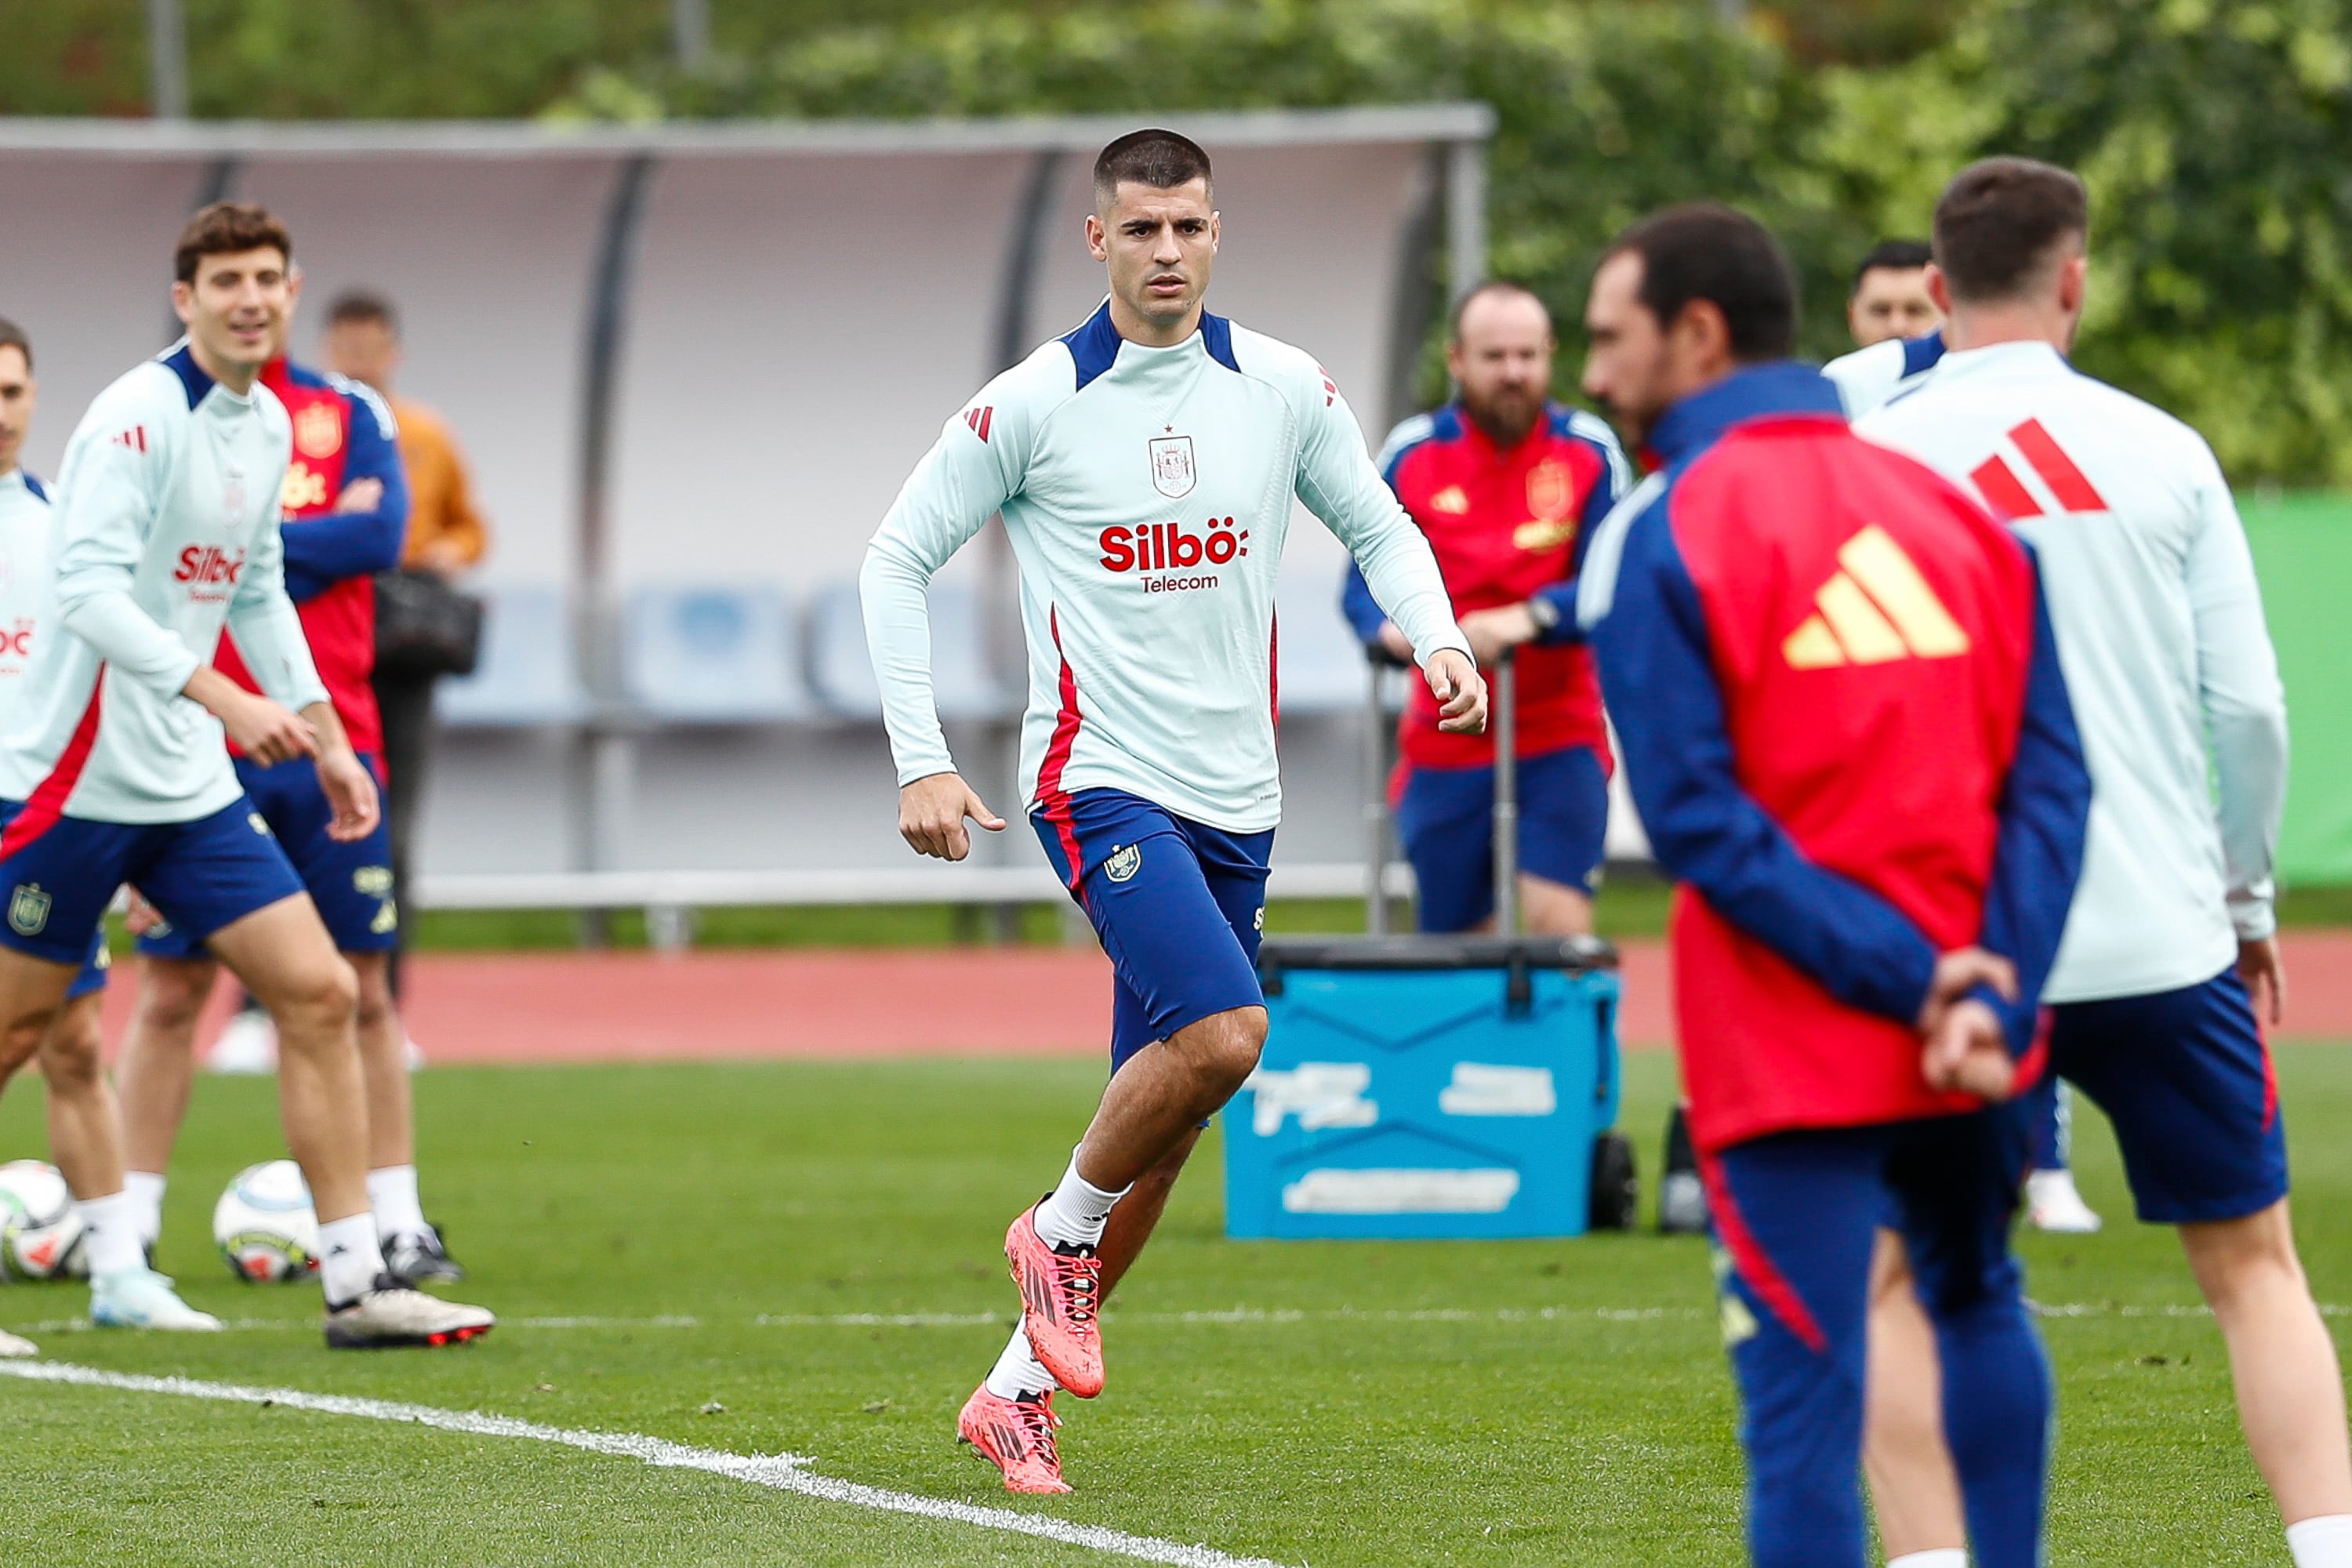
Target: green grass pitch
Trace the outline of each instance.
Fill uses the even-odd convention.
[[[103,1368],[362,1395],[663,1437],[727,1452],[805,1454],[818,1473],[934,1498],[1001,1505],[1319,1568],[1353,1564],[1720,1564],[1739,1562],[1738,1458],[1702,1245],[1641,1236],[1510,1244],[1232,1244],[1221,1237],[1219,1160],[1208,1143],[1156,1247],[1106,1316],[1110,1388],[1092,1405],[1064,1399],[1071,1498],[1013,1500],[951,1437],[954,1411],[1000,1346],[1014,1301],[994,1251],[1008,1216],[1054,1178],[1094,1099],[1100,1069],[1088,1062],[907,1061],[432,1071],[418,1079],[427,1201],[507,1326],[465,1351],[331,1355],[319,1342],[315,1290],[237,1284],[209,1248],[209,1204],[236,1168],[279,1151],[268,1082],[204,1080],[174,1179],[161,1262],[196,1303],[247,1326],[216,1338],[102,1333],[56,1326],[84,1309],[79,1287],[0,1287],[0,1322],[36,1331],[48,1358]],[[0,1449],[10,1559],[56,1564],[1054,1564],[1115,1561],[1084,1549],[773,1492],[725,1478],[548,1447],[289,1410],[0,1380]],[[2052,1530],[2053,1564],[2279,1564],[2287,1560],[2273,1515],[2239,1440],[2219,1335],[2201,1314],[2169,1235],[2131,1224],[2105,1125],[2086,1108],[2077,1133],[2085,1192],[2111,1218],[2102,1237],[2026,1239],[2036,1299],[2080,1310],[2044,1321],[2062,1392]],[[2281,1056],[2308,1262],[2323,1301],[2352,1301],[2352,1050],[2303,1047]],[[1672,1068],[1650,1054],[1631,1059],[1626,1119],[1652,1167]],[[0,1109],[0,1150],[41,1148],[38,1086],[26,1083]],[[923,1316],[915,1325],[839,1321],[858,1314]]]

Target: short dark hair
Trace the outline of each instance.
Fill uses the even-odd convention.
[[[28,374],[33,368],[33,352],[27,336],[22,328],[9,319],[0,316],[0,349],[15,347],[23,354]]]
[[[1119,183],[1136,183],[1159,190],[1173,189],[1197,178],[1206,183],[1213,181],[1209,155],[1196,142],[1174,132],[1162,129],[1144,129],[1120,136],[1101,149],[1094,167],[1095,194],[1098,207],[1108,208]]]
[[[1643,218],[1619,235],[1601,258],[1604,262],[1621,254],[1636,254],[1643,264],[1638,299],[1664,328],[1672,325],[1693,301],[1715,303],[1726,320],[1734,357],[1743,363],[1786,357],[1793,351],[1798,320],[1797,290],[1790,263],[1776,237],[1759,221],[1721,203],[1694,202],[1665,207]]]
[[[205,206],[191,217],[177,241],[174,257],[174,277],[181,283],[194,283],[201,259],[206,256],[234,254],[274,246],[290,265],[293,255],[290,238],[284,224],[258,204],[223,201]]]
[[[397,313],[388,297],[370,289],[354,288],[334,297],[327,310],[327,323],[330,328],[348,324],[377,324],[395,337],[400,333]]]
[[[1933,260],[1933,250],[1927,241],[1905,238],[1883,239],[1862,258],[1853,275],[1852,292],[1858,292],[1864,279],[1874,270],[1915,270],[1926,268]]]
[[[1956,300],[1990,301],[2011,299],[2031,286],[2063,246],[2087,237],[2089,211],[2086,187],[2077,174],[2055,165],[2026,158],[1997,157],[1974,163],[1953,178],[1937,202],[1934,216],[1934,256]]]
[[[1482,298],[1495,296],[1520,297],[1532,300],[1549,317],[1549,309],[1534,289],[1518,281],[1506,279],[1490,279],[1475,285],[1454,304],[1450,316],[1450,340],[1459,342],[1464,321],[1470,304]]]

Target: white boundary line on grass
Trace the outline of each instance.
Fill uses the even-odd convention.
[[[1371,1323],[1591,1321],[1617,1323],[1712,1319],[1713,1311],[1696,1307],[1654,1306],[1642,1308],[1425,1309],[1369,1310],[1345,1308],[1315,1310],[1244,1308],[1106,1313],[1106,1322],[1167,1325],[1286,1325],[1308,1321]],[[961,1328],[1009,1326],[1015,1314],[1007,1311],[803,1314],[761,1313],[747,1319],[714,1319],[676,1314],[640,1317],[562,1316],[501,1319],[503,1327],[535,1331],[676,1330],[711,1328]],[[2202,1304],[2031,1303],[2032,1315],[2045,1319],[2170,1319],[2210,1317],[2210,1309]],[[316,1319],[225,1319],[222,1328],[230,1332],[314,1332]],[[14,1331],[29,1336],[92,1331],[88,1318],[66,1318],[8,1325]],[[2324,1318],[2352,1317],[2352,1304],[2318,1303]]]
[[[828,1501],[1031,1536],[1174,1568],[1285,1568],[1270,1560],[1232,1555],[1204,1545],[1192,1545],[1034,1514],[935,1499],[809,1474],[803,1467],[814,1461],[797,1455],[746,1456],[688,1446],[648,1436],[547,1426],[510,1417],[365,1398],[111,1372],[67,1363],[0,1361],[0,1375],[39,1382],[294,1409],[431,1427],[468,1436],[527,1439],[639,1461],[656,1468],[697,1469],[755,1485]]]

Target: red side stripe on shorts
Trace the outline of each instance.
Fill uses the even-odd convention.
[[[1997,455],[1989,458],[1971,472],[1970,477],[1990,510],[2004,520],[2016,520],[2042,515],[2042,509],[2002,458]]]
[[[1076,836],[1068,795],[1061,788],[1062,780],[1081,726],[1075,671],[1065,655],[1060,660],[1059,678],[1060,706],[1055,729],[1039,773],[1038,791],[1046,819],[1055,826],[1069,868],[1067,883],[1074,891],[1080,890],[1083,870],[1081,848]],[[1061,653],[1057,613],[1049,605],[1049,626],[1057,653]]]
[[[2108,509],[2101,494],[2037,419],[2030,419],[2009,432],[2010,437],[2068,512],[2103,511]]]
[[[105,665],[99,666],[89,704],[53,768],[28,796],[24,809],[0,836],[0,858],[22,851],[57,824],[94,747],[100,723]]]
[[[1819,1355],[1827,1350],[1826,1336],[1792,1285],[1764,1251],[1748,1227],[1729,1191],[1719,1160],[1714,1155],[1701,1151],[1696,1160],[1707,1194],[1717,1235],[1730,1254],[1738,1272],[1787,1329],[1809,1350]]]

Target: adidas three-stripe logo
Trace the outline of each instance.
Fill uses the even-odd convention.
[[[1840,569],[1815,593],[1815,610],[1782,642],[1783,654],[1791,668],[1807,669],[1884,663],[1908,658],[1929,659],[1957,657],[1969,652],[1971,641],[1898,543],[1874,523],[1854,535],[1838,552]]]
[[[2007,432],[2007,438],[2048,491],[2060,513],[2104,512],[2108,507],[2098,489],[2037,419],[2028,419]],[[2045,515],[2053,510],[2039,500],[2001,453],[1993,453],[1969,475],[1991,511],[2011,521]]]

